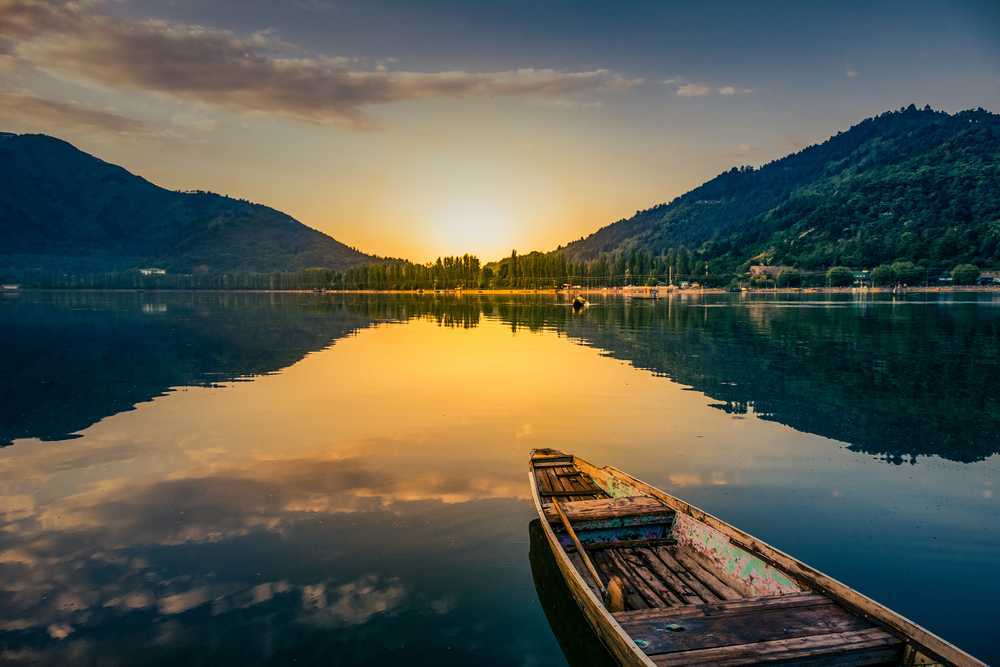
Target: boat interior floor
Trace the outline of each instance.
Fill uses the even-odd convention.
[[[601,595],[567,533],[551,500],[556,499],[572,525],[606,587],[614,576],[623,588],[625,608],[612,614],[626,632],[656,665],[732,665],[776,662],[809,665],[860,665],[899,664],[903,642],[867,619],[844,608],[830,598],[808,590],[755,598],[741,581],[721,571],[694,548],[677,544],[670,534],[675,512],[655,497],[612,498],[570,461],[555,460],[533,468],[546,517],[563,547],[584,580],[600,599]]]

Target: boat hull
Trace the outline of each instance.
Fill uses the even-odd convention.
[[[696,507],[611,466],[598,468],[583,459],[551,450],[537,450],[529,460],[529,486],[545,539],[567,588],[596,637],[620,665],[667,665],[710,664],[711,655],[728,656],[723,664],[757,664],[794,659],[795,664],[856,665],[895,663],[913,665],[939,664],[978,667],[986,665],[941,638],[838,581]],[[742,631],[745,644],[692,645],[692,634],[664,639],[664,626],[673,626],[673,618],[718,617],[753,606],[760,627]],[[669,514],[670,546],[650,546],[649,540],[627,540],[609,546],[605,536],[610,525],[648,528],[657,511],[665,517]],[[612,566],[634,586],[635,611],[610,613],[599,594],[613,573]],[[638,552],[647,553],[658,552],[674,570],[644,570],[646,579],[623,567]],[[677,594],[685,582],[677,578],[697,571],[719,579],[712,582],[728,590],[712,591],[693,579],[688,580],[699,590]],[[595,571],[588,552],[609,549],[601,560],[602,572]],[[697,561],[689,573],[675,566],[693,555]],[[768,619],[778,623],[766,637]],[[830,628],[838,624],[846,631],[832,634]],[[641,621],[657,620],[641,632]],[[692,631],[705,623],[688,621]],[[735,618],[730,630],[744,622]],[[787,612],[794,607],[811,608]]]

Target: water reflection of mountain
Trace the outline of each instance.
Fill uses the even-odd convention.
[[[26,437],[60,439],[178,386],[204,385],[277,371],[344,336],[375,323],[427,318],[443,326],[476,327],[482,317],[498,319],[513,329],[550,329],[707,394],[718,408],[734,414],[749,412],[803,431],[846,442],[854,450],[882,455],[893,461],[930,453],[958,461],[975,461],[1000,452],[1000,398],[993,389],[1000,369],[1000,309],[968,303],[939,303],[771,302],[719,299],[597,303],[579,315],[549,295],[534,297],[348,296],[217,293],[165,294],[55,292],[26,294],[0,303],[0,442]]]
[[[371,319],[355,309],[310,295],[219,293],[183,294],[155,293],[43,292],[26,294],[0,301],[0,444],[18,438],[64,439],[106,417],[130,409],[177,386],[203,386],[276,371],[300,360],[303,356],[371,323]]]
[[[880,455],[895,463],[920,455],[935,455],[961,462],[981,460],[1000,451],[1000,396],[993,389],[1000,370],[1000,308],[991,307],[993,297],[987,293],[954,303],[949,295],[858,301],[845,294],[821,302],[809,297],[762,300],[723,297],[641,301],[610,300],[596,303],[579,315],[550,295],[531,297],[471,297],[377,298],[353,302],[373,319],[433,318],[442,325],[475,327],[481,316],[500,319],[512,329],[555,330],[641,368],[661,374],[718,401],[712,406],[735,415],[752,412],[759,418],[775,421],[799,430],[845,442],[853,450]]]
[[[848,443],[851,449],[884,456],[895,463],[917,455],[933,455],[969,463],[1000,452],[1000,397],[995,390],[1000,364],[1000,309],[971,303],[923,303],[908,301],[859,304],[849,300],[824,304],[711,301],[615,302],[596,305],[577,317],[563,307],[539,308],[510,307],[500,315],[514,327],[554,327],[633,365],[662,374],[719,401],[714,407],[736,414],[752,411],[759,417]]]

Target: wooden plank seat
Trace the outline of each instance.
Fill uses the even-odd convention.
[[[675,512],[656,499],[648,496],[638,496],[621,498],[605,498],[567,502],[561,502],[562,508],[571,522],[596,521],[617,518],[633,517],[654,515],[663,516],[672,516]],[[558,517],[554,509],[546,506],[545,511],[550,521],[557,521]]]
[[[795,660],[797,664],[823,664],[824,660],[836,658],[836,664],[865,665],[883,664],[899,659],[903,647],[900,640],[862,617],[849,613],[827,597],[810,592],[777,596],[715,602],[677,607],[618,612],[613,615],[636,643],[656,664],[665,666],[703,664],[733,665]]]

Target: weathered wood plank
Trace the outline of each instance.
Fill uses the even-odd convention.
[[[611,559],[609,550],[592,553],[592,557],[599,570],[604,577],[606,582],[610,581],[611,577],[617,576],[622,583],[623,591],[627,607],[631,609],[646,609],[651,607],[635,588],[631,580],[622,573],[615,563]]]
[[[542,471],[546,477],[550,488],[554,491],[565,491],[560,479],[556,476],[555,472],[556,468],[547,468]]]
[[[648,655],[689,651],[796,638],[852,632],[872,628],[871,623],[834,605],[766,608],[753,613],[730,614],[720,616],[672,617],[668,612],[657,618],[621,621],[622,627]],[[670,630],[679,625],[679,630]]]
[[[684,581],[671,571],[657,556],[655,551],[649,547],[637,547],[626,552],[632,557],[639,559],[648,570],[671,591],[678,600],[679,604],[688,605],[711,601],[711,599],[704,599]]]
[[[554,491],[549,478],[544,470],[535,470],[534,474],[536,481],[537,487],[541,493]]]
[[[593,490],[583,491],[558,491],[554,490],[550,491],[541,491],[540,495],[547,497],[555,496],[556,497],[579,496],[592,496],[604,493],[598,489]]]
[[[807,592],[785,595],[714,602],[669,609],[658,609],[618,612],[613,614],[620,623],[663,618],[667,615],[677,618],[720,616],[757,613],[762,610],[782,608],[824,606],[836,606],[835,602],[828,598],[819,594]]]
[[[567,465],[573,465],[574,461],[572,456],[562,456],[560,457],[554,457],[536,458],[531,461],[534,468],[555,467],[559,467]]]
[[[586,548],[590,551],[612,549],[617,549],[654,546],[672,546],[676,544],[675,538],[659,538],[655,539],[621,540],[610,542],[588,542]]]
[[[565,489],[579,491],[585,494],[597,487],[588,481],[585,482],[580,472],[574,469],[567,472],[557,472],[557,476]]]
[[[571,501],[577,498],[571,486],[558,476],[558,471],[567,470],[561,466],[559,467],[553,467],[545,469],[545,473],[548,478],[553,491],[562,492],[567,500]]]
[[[863,630],[735,645],[650,656],[655,664],[662,667],[674,667],[709,664],[722,666],[797,661],[793,664],[824,665],[872,665],[898,660],[903,645],[899,639],[881,629],[872,628]]]
[[[649,565],[648,559],[641,556],[635,548],[617,549],[618,554],[628,563],[636,574],[642,578],[647,585],[654,590],[659,598],[668,606],[673,607],[684,606],[690,603],[668,587],[665,583]]]
[[[684,582],[706,602],[710,603],[723,599],[694,576],[678,561],[674,558],[669,547],[655,547],[653,550],[656,555],[672,573]]]
[[[625,576],[628,582],[644,599],[649,607],[656,607],[669,606],[671,601],[662,599],[644,577],[637,573],[630,563],[624,559],[618,549],[610,549],[606,551],[611,561],[615,565],[619,572]]]
[[[684,549],[678,548],[672,552],[675,559],[685,567],[687,571],[720,597],[729,600],[739,599],[747,597],[724,581],[718,576],[704,566],[691,554]]]
[[[580,521],[655,515],[673,516],[673,511],[666,507],[656,499],[647,497],[632,497],[630,498],[605,498],[575,501],[563,504],[563,508],[572,521]],[[603,494],[604,492],[596,487],[587,487],[587,492],[595,490]],[[552,519],[558,518],[552,513]]]

